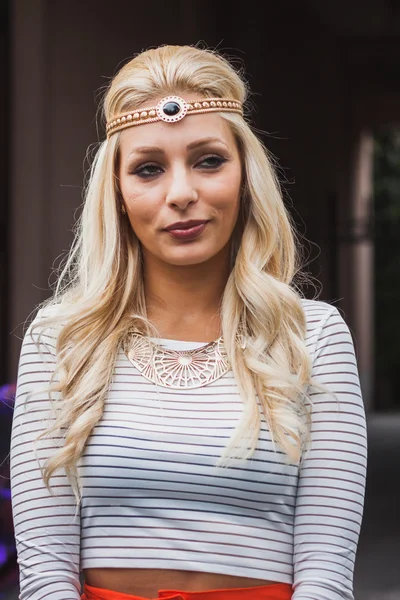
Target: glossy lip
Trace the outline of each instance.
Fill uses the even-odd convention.
[[[207,221],[200,224],[193,226],[189,228],[179,229],[172,229],[167,232],[169,235],[177,240],[184,241],[189,241],[195,239],[200,236],[207,226],[208,222]]]
[[[198,225],[202,225],[208,222],[208,220],[187,220],[189,221],[184,221],[173,223],[175,224],[170,225],[164,229],[165,231],[178,230],[183,230],[198,226]]]

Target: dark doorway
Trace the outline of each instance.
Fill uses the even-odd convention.
[[[374,147],[374,197],[375,229],[375,335],[376,344],[375,351],[376,375],[376,409],[382,411],[399,409],[398,391],[400,383],[400,345],[400,315],[399,311],[400,299],[400,125],[383,129],[376,133]]]

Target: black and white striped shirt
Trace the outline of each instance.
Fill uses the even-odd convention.
[[[80,592],[79,569],[106,567],[176,569],[235,575],[293,584],[293,600],[351,600],[354,564],[363,510],[367,449],[365,416],[353,343],[349,329],[336,308],[322,301],[302,300],[307,318],[307,346],[313,360],[313,377],[337,395],[313,392],[312,445],[299,467],[286,463],[280,451],[274,452],[264,417],[255,456],[225,470],[214,466],[240,418],[243,406],[231,371],[203,388],[178,391],[155,386],[139,373],[121,350],[118,355],[102,419],[93,431],[78,466],[83,486],[82,506],[74,519],[75,500],[65,474],[60,471],[50,480],[56,496],[51,496],[43,485],[31,442],[46,424],[49,401],[45,394],[34,396],[23,409],[26,393],[44,385],[49,379],[54,361],[55,340],[50,331],[43,337],[44,362],[40,357],[29,329],[24,337],[19,365],[11,447],[11,477],[13,512],[20,573],[21,600],[79,600]],[[38,444],[41,460],[63,441],[59,437]],[[203,344],[173,340],[158,340],[171,349],[192,349]]]

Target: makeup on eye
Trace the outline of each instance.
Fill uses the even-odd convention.
[[[143,178],[149,178],[155,176],[158,172],[162,171],[164,167],[161,166],[152,162],[147,162],[136,167],[129,171],[131,174],[136,175]],[[224,157],[218,155],[214,155],[205,156],[193,166],[199,167],[205,170],[218,170],[228,159]]]

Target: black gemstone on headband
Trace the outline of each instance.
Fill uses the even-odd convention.
[[[181,107],[180,106],[177,102],[171,101],[172,102],[167,102],[163,107],[163,112],[168,116],[173,116],[177,114],[181,111]]]

